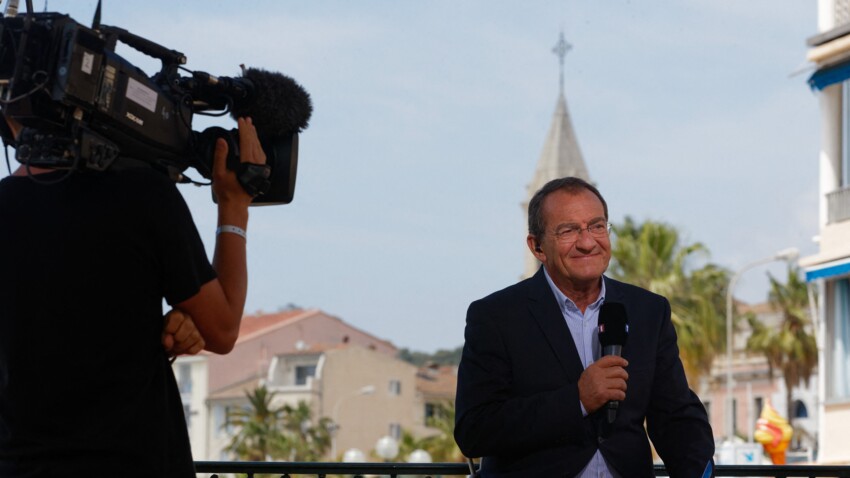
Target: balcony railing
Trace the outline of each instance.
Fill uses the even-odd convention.
[[[284,478],[293,478],[297,476],[312,476],[323,478],[333,475],[361,478],[367,475],[374,475],[394,478],[398,477],[415,476],[429,477],[468,476],[470,472],[468,465],[461,463],[442,463],[420,464],[396,463],[334,463],[312,462],[218,462],[204,461],[195,463],[197,473],[215,476],[222,474],[243,474],[251,478],[256,474],[265,474],[278,475]],[[788,465],[777,466],[771,465],[717,465],[715,474],[717,478],[726,477],[769,477],[782,478],[797,477],[820,478],[850,478],[850,466]],[[655,467],[655,475],[660,476],[668,476],[664,467],[660,465]]]
[[[827,202],[827,219],[829,224],[832,224],[850,219],[850,187],[844,187],[826,194]]]

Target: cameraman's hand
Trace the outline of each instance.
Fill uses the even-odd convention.
[[[247,207],[253,199],[244,189],[239,182],[234,171],[227,169],[226,164],[228,153],[228,147],[226,141],[220,138],[216,142],[214,154],[213,173],[213,180],[212,187],[218,202],[223,205],[232,205],[238,207]],[[266,164],[266,156],[262,148],[254,126],[250,118],[241,118],[237,120],[239,133],[240,151],[240,160],[244,163]]]
[[[205,344],[204,340],[189,315],[177,309],[172,309],[165,317],[161,340],[164,348],[171,356],[175,356],[183,354],[193,355],[198,353],[204,348]]]
[[[203,285],[198,294],[177,305],[191,315],[206,343],[206,350],[216,353],[225,354],[231,350],[237,340],[247,294],[246,233],[249,213],[248,208],[253,198],[240,184],[235,172],[227,169],[226,164],[228,149],[226,141],[218,139],[215,146],[212,187],[218,202],[218,226],[228,226],[228,230],[220,230],[216,237],[216,244],[212,264],[217,274],[217,278]],[[266,164],[266,157],[250,118],[238,118],[240,157],[242,163]]]

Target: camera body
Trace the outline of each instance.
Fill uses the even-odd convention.
[[[253,82],[239,78],[219,78],[203,73],[181,78],[178,68],[187,61],[184,56],[117,27],[101,26],[91,30],[63,14],[47,12],[22,14],[4,18],[0,24],[0,98],[4,99],[3,113],[25,127],[17,141],[16,157],[21,164],[57,169],[90,169],[99,171],[143,164],[162,170],[178,181],[183,180],[183,172],[191,166],[209,180],[212,174],[212,154],[217,137],[224,137],[231,146],[227,165],[234,170],[239,164],[237,131],[211,127],[203,132],[192,131],[193,115],[224,110],[223,114],[262,95],[262,91],[252,91]],[[263,193],[254,199],[257,204],[286,204],[293,199],[297,168],[299,128],[286,126],[264,136],[260,118],[253,118],[270,168]],[[162,62],[162,69],[151,77],[114,52],[118,40]]]

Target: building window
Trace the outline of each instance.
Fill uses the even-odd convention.
[[[392,395],[397,396],[401,395],[401,381],[397,380],[390,380],[388,385],[388,389],[389,395]]]
[[[396,423],[390,423],[389,428],[389,436],[397,440],[400,440],[401,436],[401,428],[400,424]]]
[[[184,403],[183,408],[184,418],[185,418],[187,429],[191,429],[191,409],[190,405]]]
[[[316,371],[316,365],[299,365],[295,367],[295,385],[306,385],[308,378],[315,377]]]
[[[180,394],[191,394],[192,388],[191,365],[186,363],[181,363],[178,367],[178,386]]]
[[[434,417],[436,413],[436,406],[432,403],[426,403],[425,406],[425,413],[424,417],[427,424],[428,420]]]
[[[232,406],[224,406],[218,405],[213,408],[213,433],[218,437],[225,435],[229,436],[233,434],[233,426],[229,418],[229,415],[232,409]]]
[[[753,404],[754,416],[753,414],[754,420],[758,420],[761,415],[762,410],[764,405],[764,397],[755,397]]]
[[[804,402],[800,400],[795,400],[793,407],[793,418],[808,418],[808,413],[807,408]]]
[[[845,277],[831,282],[832,296],[831,310],[827,322],[826,378],[827,399],[850,399],[850,380],[846,380],[850,373],[850,279]]]

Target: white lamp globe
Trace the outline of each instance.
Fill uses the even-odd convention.
[[[398,442],[390,436],[383,436],[376,442],[375,450],[378,456],[385,460],[392,460],[398,455],[399,449]]]
[[[415,449],[417,450],[412,451],[408,457],[408,463],[432,463],[432,458],[428,452],[424,450],[420,449]]]
[[[352,448],[344,452],[342,459],[343,462],[349,463],[366,462],[366,457],[363,451],[356,448]]]

